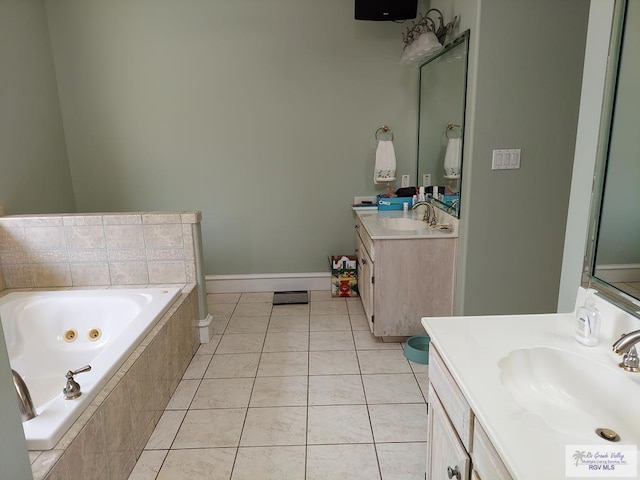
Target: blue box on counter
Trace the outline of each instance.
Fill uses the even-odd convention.
[[[379,210],[403,210],[403,204],[408,203],[409,210],[412,206],[412,197],[382,197],[378,196],[377,202]]]

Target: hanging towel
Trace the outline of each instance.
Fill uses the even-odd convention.
[[[444,161],[444,166],[445,178],[459,178],[461,171],[461,161],[462,145],[461,138],[450,138],[448,141]]]
[[[376,152],[376,155],[374,171],[374,183],[390,182],[395,180],[396,170],[396,158],[393,143],[391,140],[379,140]]]

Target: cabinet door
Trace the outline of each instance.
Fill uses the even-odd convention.
[[[358,262],[358,287],[365,314],[371,330],[373,333],[373,317],[374,313],[373,304],[374,293],[373,274],[373,263],[359,235],[356,235],[357,254]]]
[[[430,384],[429,392],[428,441],[427,468],[426,480],[438,480],[445,479],[466,480],[470,479],[470,458],[459,439],[436,393]]]

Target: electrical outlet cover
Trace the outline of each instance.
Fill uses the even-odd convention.
[[[401,186],[402,187],[409,187],[410,185],[410,175],[402,175]]]
[[[423,186],[430,186],[432,185],[431,180],[431,174],[423,174]]]

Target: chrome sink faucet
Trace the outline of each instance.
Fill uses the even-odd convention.
[[[636,372],[640,371],[640,358],[638,355],[635,345],[640,342],[640,330],[637,330],[623,335],[612,346],[614,353],[623,355],[623,359],[619,366],[624,369],[631,372]]]
[[[425,212],[424,212],[422,220],[426,222],[428,225],[433,226],[437,224],[437,215],[434,207],[431,203],[424,201],[419,201],[412,206],[412,210],[415,210],[423,205],[425,208]]]
[[[12,374],[14,386],[16,390],[21,418],[23,422],[33,419],[37,416],[29,391],[23,379],[16,371],[12,369]]]

